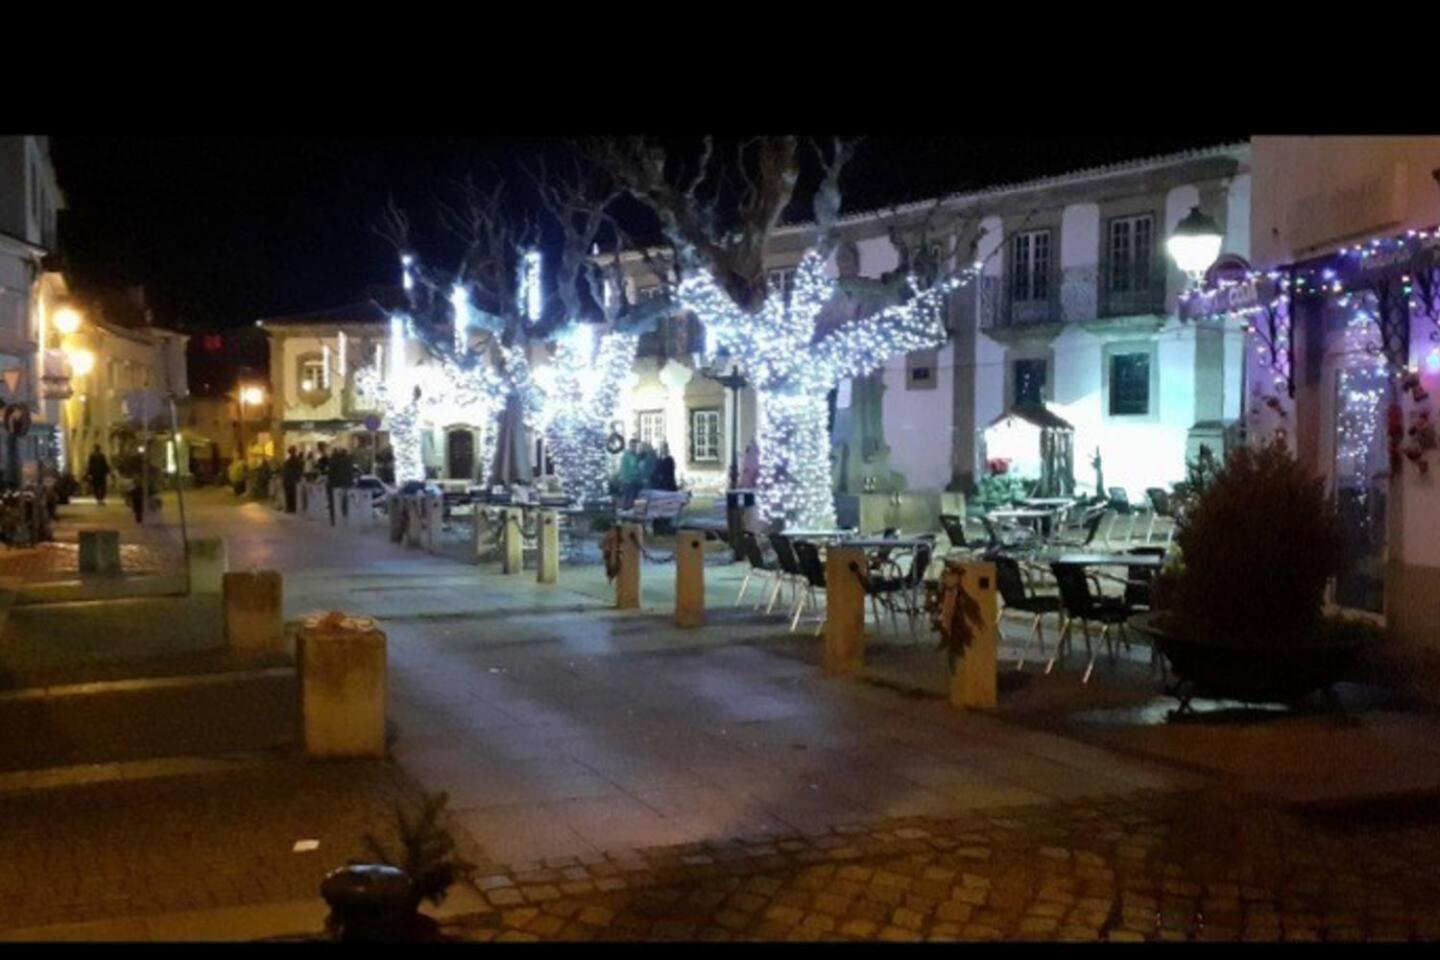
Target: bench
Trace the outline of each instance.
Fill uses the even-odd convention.
[[[675,491],[643,490],[637,498],[632,509],[620,511],[617,515],[618,519],[625,522],[650,523],[652,531],[656,531],[653,522],[663,520],[677,526],[680,517],[691,498],[691,493],[687,491]]]

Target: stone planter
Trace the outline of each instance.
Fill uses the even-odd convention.
[[[1166,658],[1177,680],[1190,685],[1185,700],[1194,695],[1251,703],[1294,703],[1343,679],[1353,669],[1368,645],[1364,643],[1311,643],[1268,648],[1237,644],[1220,639],[1202,640],[1185,639],[1163,630],[1154,613],[1135,618],[1131,625],[1147,637]]]

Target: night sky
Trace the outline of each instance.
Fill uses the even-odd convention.
[[[471,173],[482,186],[498,174],[513,179],[521,205],[525,186],[510,158],[542,152],[558,157],[564,140],[442,137],[120,137],[54,136],[51,149],[69,208],[62,221],[62,240],[72,273],[81,283],[144,284],[160,323],[193,331],[249,325],[257,318],[319,309],[359,298],[368,285],[395,282],[394,252],[370,229],[389,194],[418,220],[427,216],[431,198],[452,179]],[[1241,136],[1061,138],[868,137],[842,179],[847,211],[1232,140]],[[793,212],[807,217],[811,176],[805,178]],[[644,217],[631,210],[626,226],[644,232]]]

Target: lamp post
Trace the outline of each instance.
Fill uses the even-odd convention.
[[[258,406],[264,402],[264,389],[255,385],[242,385],[237,392],[237,401],[239,416],[238,424],[239,430],[239,454],[242,464],[248,464],[248,451],[245,441],[245,406]]]
[[[1207,270],[1214,264],[1220,253],[1223,242],[1223,232],[1215,221],[1201,212],[1197,205],[1179,222],[1167,241],[1167,251],[1176,264],[1190,279],[1193,286],[1199,286]]]

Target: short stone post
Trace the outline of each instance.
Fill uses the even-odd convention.
[[[392,543],[401,543],[403,538],[406,519],[404,499],[397,494],[388,498],[386,502],[386,508],[389,525],[389,538]]]
[[[347,488],[344,490],[346,505],[345,523],[350,529],[359,530],[368,530],[373,524],[374,517],[373,500],[373,494],[368,489]]]
[[[519,508],[506,508],[501,511],[502,574],[517,574],[523,572],[523,510]]]
[[[333,511],[334,525],[343,528],[349,525],[346,508],[347,504],[346,492],[344,488],[335,487],[328,490],[330,507]]]
[[[831,546],[826,554],[826,603],[824,633],[823,670],[832,674],[848,674],[856,672],[863,666],[864,644],[864,591],[860,577],[867,568],[867,559],[864,550]]]
[[[190,594],[203,594],[218,595],[223,593],[223,576],[227,568],[227,552],[224,538],[204,538],[190,541],[188,552]]]
[[[559,553],[559,533],[558,514],[551,509],[539,512],[537,544],[537,582],[552,584],[558,582]]]
[[[423,510],[424,516],[422,545],[427,552],[438,554],[441,550],[444,512],[444,499],[441,493],[427,493],[422,495]]]
[[[277,570],[226,572],[223,576],[223,591],[225,618],[225,634],[229,648],[241,650],[281,650],[284,646],[283,593],[282,577]]]
[[[118,531],[106,529],[81,529],[78,534],[79,550],[79,571],[83,574],[120,574],[121,566]]]
[[[423,497],[417,494],[403,497],[402,502],[406,517],[404,538],[405,546],[414,548],[422,545],[423,530],[422,503]]]
[[[950,701],[952,705],[971,709],[994,709],[997,705],[998,602],[995,566],[990,562],[955,563],[962,571],[961,588],[977,605],[980,613],[980,623],[971,625],[972,637],[950,681]]]
[[[641,589],[641,576],[640,567],[642,555],[640,547],[643,530],[641,524],[625,523],[619,525],[620,535],[620,567],[616,582],[616,608],[621,609],[633,609],[640,607]]]
[[[324,616],[314,615],[303,620],[296,636],[300,663],[303,726],[306,754],[311,757],[384,757],[386,750],[386,636],[372,619],[350,618],[334,611]]]
[[[273,509],[283,512],[285,507],[284,488],[281,476],[272,476],[269,480],[269,494]]]
[[[705,535],[699,531],[682,530],[676,535],[675,550],[676,571],[675,624],[680,627],[699,627],[705,623],[704,547]]]
[[[309,517],[309,484],[302,480],[297,486],[297,514],[304,517]]]

